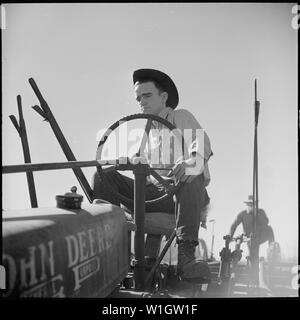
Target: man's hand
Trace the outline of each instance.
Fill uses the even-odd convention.
[[[148,162],[146,158],[144,157],[139,157],[135,155],[134,154],[131,158],[127,157],[120,157],[118,158],[118,162],[121,164],[136,164],[140,163],[144,164],[148,164]]]
[[[185,181],[188,183],[192,182],[197,176],[203,173],[204,167],[204,159],[198,154],[194,155],[196,156],[191,156],[191,157],[185,160],[181,158],[177,160],[175,165],[172,169],[172,171],[168,174],[169,178],[171,176],[175,176],[175,179],[183,182]]]
[[[135,156],[131,157],[130,161],[132,164],[136,164],[140,163],[144,164],[148,164],[148,162],[147,158],[142,156],[138,156],[134,155]]]

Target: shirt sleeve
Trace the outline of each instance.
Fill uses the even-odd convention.
[[[176,127],[179,129],[184,138],[186,144],[188,155],[190,156],[194,153],[196,153],[203,157],[207,161],[211,154],[212,153],[211,148],[210,140],[207,134],[193,115],[192,113],[187,110],[183,109],[175,110],[175,117],[174,119]]]
[[[264,210],[263,209],[259,209],[258,211],[258,215],[259,223],[262,225],[268,225],[269,221],[269,220]]]
[[[238,226],[242,221],[242,213],[243,212],[239,213],[234,221],[231,226],[230,229],[229,233],[231,237],[233,236],[236,230],[236,229]]]

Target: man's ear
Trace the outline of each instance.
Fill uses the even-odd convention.
[[[164,92],[161,93],[163,100],[164,104],[165,102],[165,105],[168,99],[168,93],[164,91]]]

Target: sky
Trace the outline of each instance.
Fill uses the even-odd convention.
[[[167,73],[174,81],[179,92],[179,108],[185,108],[192,112],[209,135],[214,155],[209,162],[211,182],[207,190],[212,201],[208,219],[214,219],[215,242],[213,252],[217,258],[224,244],[222,238],[228,231],[235,216],[245,208],[244,202],[252,192],[254,123],[254,79],[258,79],[258,98],[261,102],[258,129],[258,162],[259,206],[266,211],[285,258],[290,259],[296,257],[298,250],[298,235],[297,96],[298,61],[297,28],[293,27],[292,21],[295,15],[292,11],[295,4],[219,3],[139,3],[75,4],[5,4],[5,29],[2,25],[2,165],[22,164],[24,161],[20,139],[8,116],[13,114],[18,118],[16,95],[21,94],[32,163],[67,161],[49,125],[32,108],[38,101],[28,82],[29,77],[33,77],[51,109],[77,160],[95,160],[97,145],[97,132],[107,127],[124,116],[139,112],[132,85],[132,71],[141,68],[155,68]],[[55,196],[69,191],[71,186],[76,185],[79,193],[84,194],[71,170],[34,172],[39,207],[55,206]],[[25,173],[3,175],[2,188],[2,205],[5,210],[31,207]],[[206,240],[210,249],[213,222],[209,222],[207,231],[201,228],[199,236]],[[83,171],[89,182],[95,169],[86,167]]]

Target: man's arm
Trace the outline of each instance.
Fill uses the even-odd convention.
[[[263,209],[259,209],[258,211],[258,215],[259,223],[262,225],[268,225],[269,221],[269,220],[264,210]]]
[[[176,126],[180,131],[183,136],[185,141],[184,152],[185,159],[178,159],[177,163],[173,169],[173,173],[177,179],[179,179],[182,181],[191,182],[195,177],[199,175],[205,171],[210,179],[208,169],[207,162],[212,153],[211,148],[210,141],[207,134],[202,128],[199,123],[193,115],[188,111],[184,109],[180,109],[175,112],[174,122]]]
[[[207,134],[196,119],[192,113],[184,109],[180,109],[175,112],[175,116],[174,121],[176,126],[181,132],[184,137],[186,144],[188,156],[190,157],[197,154],[200,155],[206,162],[212,154],[210,140]]]
[[[239,213],[234,221],[231,226],[230,229],[229,233],[230,237],[233,237],[234,233],[235,233],[236,229],[238,226],[242,221],[241,217],[241,213]]]

